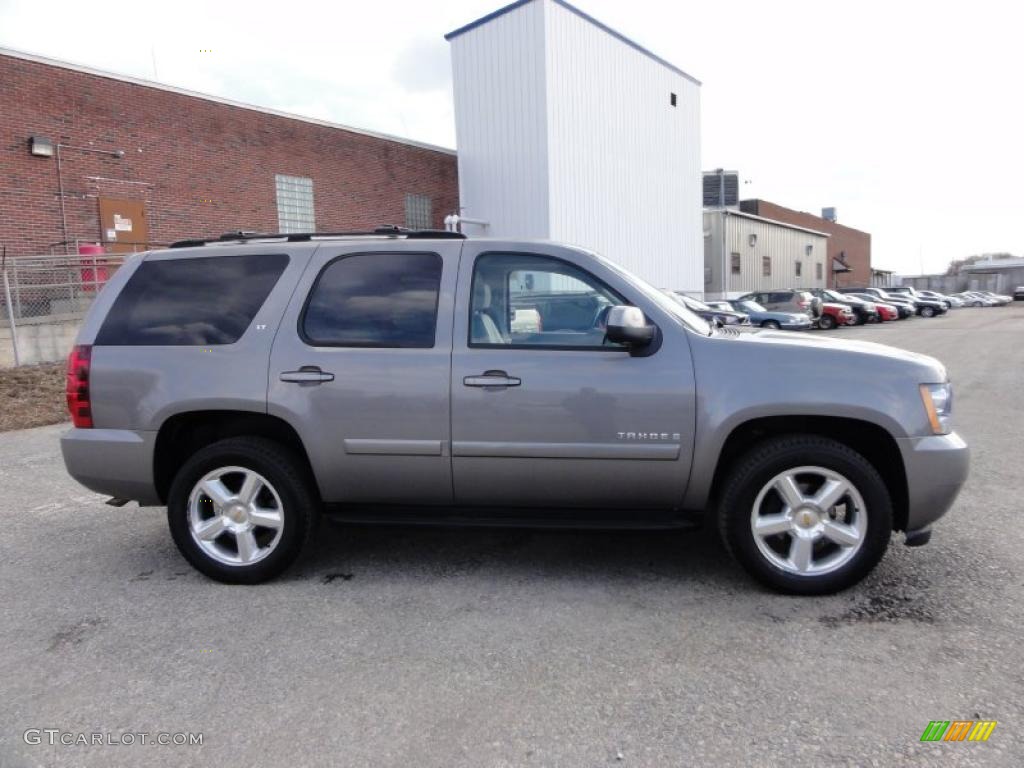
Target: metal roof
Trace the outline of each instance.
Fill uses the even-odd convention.
[[[698,85],[702,85],[701,81],[608,26],[579,9],[564,0],[551,0],[551,1],[612,36],[642,54]],[[459,36],[536,0],[518,0],[514,2],[446,34],[445,39],[450,41]]]
[[[801,231],[823,237],[831,237],[830,233],[823,232],[787,222],[767,218],[734,209],[706,208],[703,213],[724,213],[731,216],[735,216],[778,226],[789,229]]]
[[[0,47],[0,55],[12,57],[104,78],[111,79],[234,107],[263,113],[271,115],[358,134],[454,156],[457,152],[453,149],[383,133],[267,108],[143,79],[111,72],[13,49]]]
[[[961,271],[986,271],[1006,269],[1015,269],[1024,268],[1024,257],[1015,258],[995,259],[982,262],[977,262],[961,267]]]

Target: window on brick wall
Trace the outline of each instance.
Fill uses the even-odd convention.
[[[412,229],[428,229],[432,227],[432,202],[430,196],[415,194],[407,194],[405,198],[405,227]]]
[[[315,217],[312,179],[308,178],[276,174],[275,179],[279,226],[279,231],[283,233],[306,232],[315,232]]]

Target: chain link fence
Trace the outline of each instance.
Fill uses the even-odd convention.
[[[93,299],[123,262],[123,254],[78,254],[4,258],[0,266],[0,367],[61,360],[68,354],[80,323]]]

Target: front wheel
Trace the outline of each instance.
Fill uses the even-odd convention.
[[[252,584],[266,581],[278,575],[294,561],[308,540],[317,518],[319,502],[301,462],[292,451],[274,441],[257,437],[240,437],[219,441],[200,450],[184,464],[171,485],[168,501],[168,522],[174,542],[183,555],[198,570],[219,582]]]
[[[765,440],[740,459],[727,477],[718,510],[720,533],[727,549],[754,578],[778,591],[804,595],[830,594],[853,586],[874,568],[886,551],[892,529],[892,506],[888,490],[876,469],[861,454],[832,439],[810,435],[790,435]]]
[[[934,315],[934,309],[929,306],[924,306],[920,309],[920,313],[922,317],[929,318]]]
[[[780,325],[777,321],[771,320],[765,320],[761,325],[762,328],[776,330],[780,330]]]
[[[835,319],[831,315],[823,314],[818,321],[820,328],[824,330],[829,330],[835,327],[836,323]]]

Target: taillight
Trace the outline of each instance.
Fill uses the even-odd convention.
[[[89,387],[89,380],[91,356],[91,345],[75,345],[68,357],[66,379],[66,391],[67,403],[73,424],[77,428],[93,428]]]

